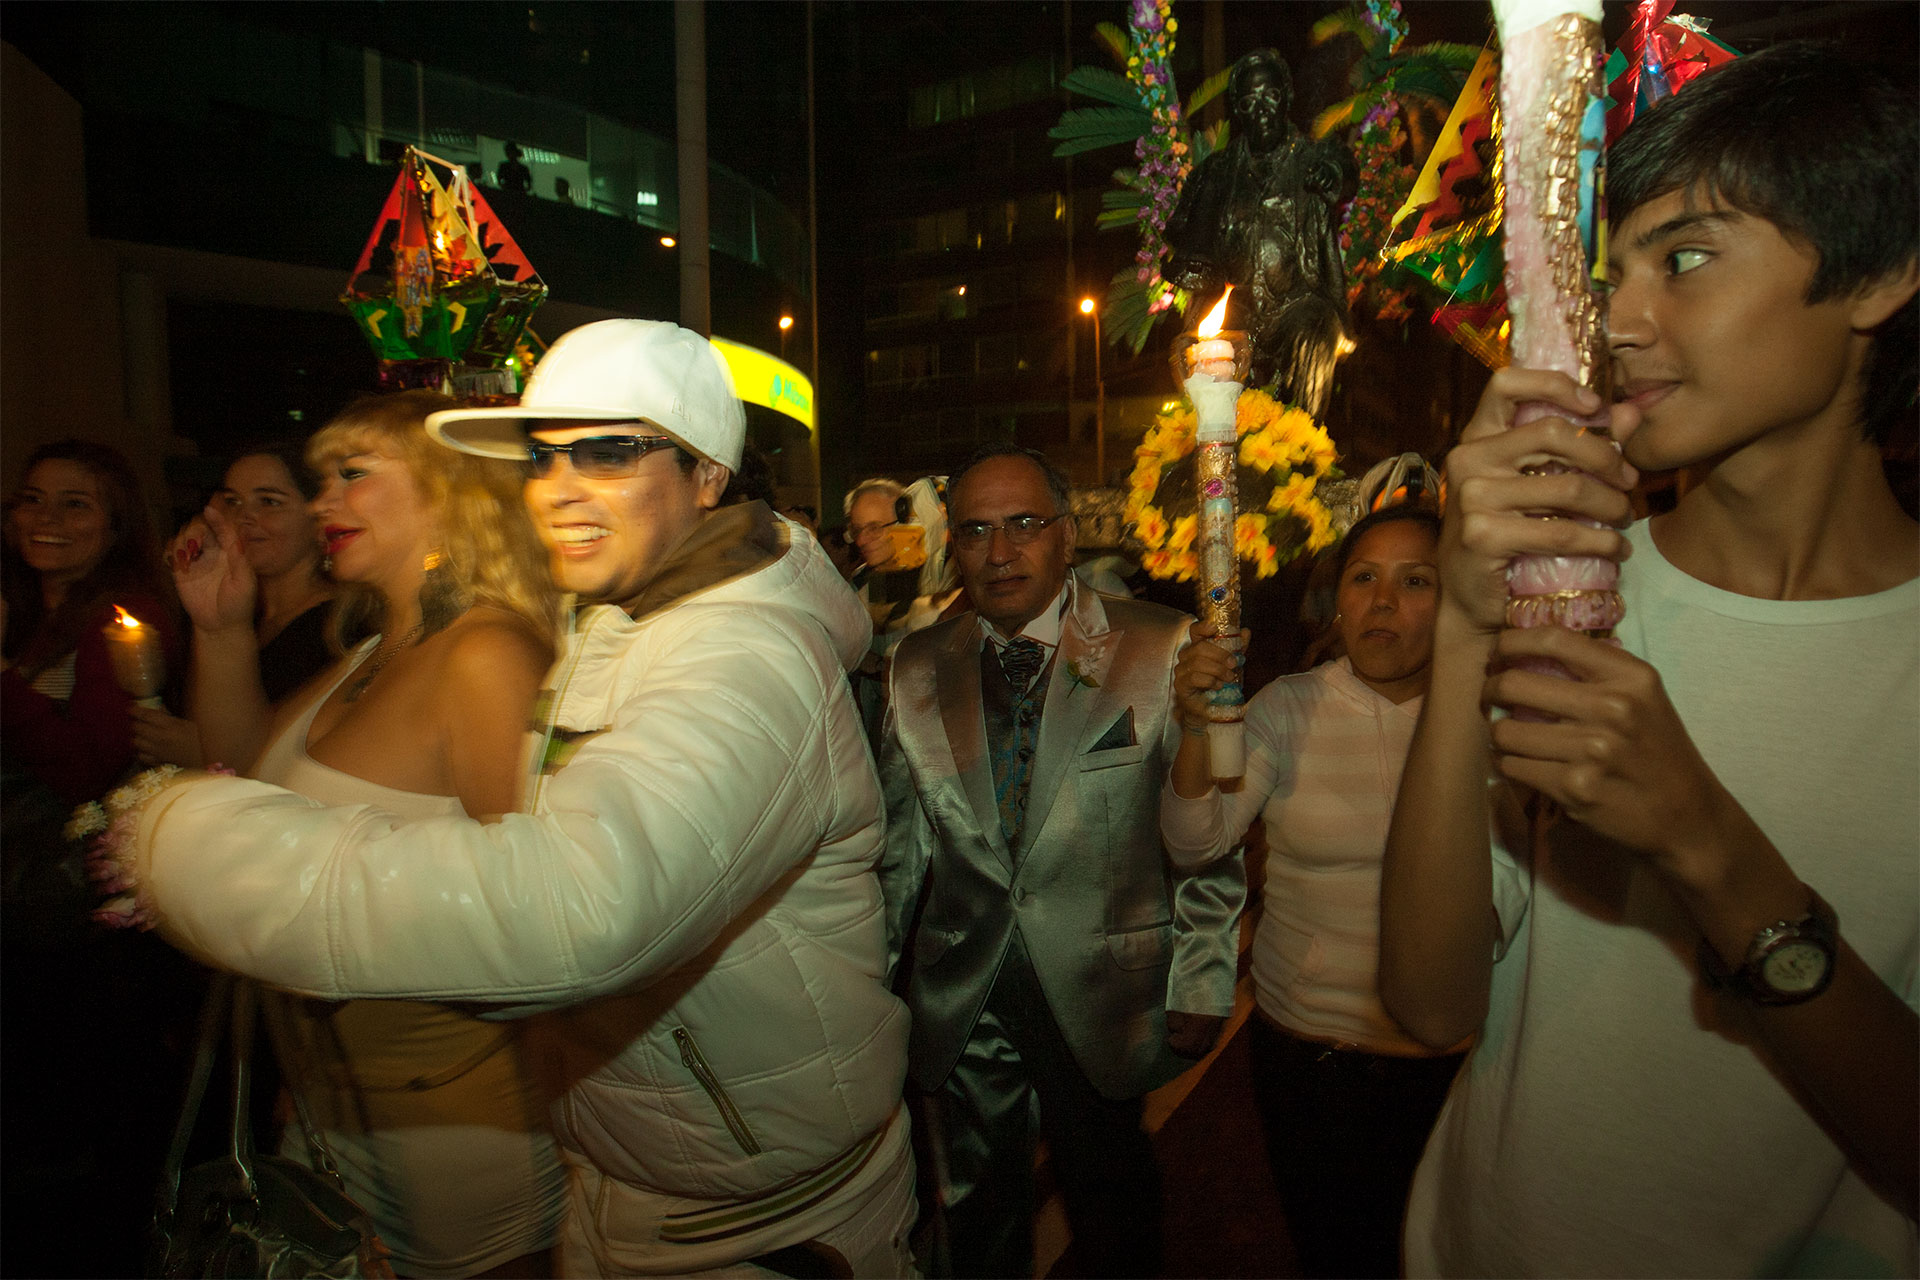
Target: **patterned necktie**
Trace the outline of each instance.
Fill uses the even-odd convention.
[[[1023,636],[1014,640],[1001,649],[999,656],[1002,671],[1009,683],[1017,700],[1024,696],[1033,679],[1045,662],[1046,653],[1042,645],[1033,639]]]

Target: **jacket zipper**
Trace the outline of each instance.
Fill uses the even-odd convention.
[[[686,1027],[674,1028],[672,1034],[679,1048],[681,1060],[712,1100],[727,1128],[745,1154],[752,1156],[760,1154],[762,1149],[749,1128],[744,1117],[727,1094]]]

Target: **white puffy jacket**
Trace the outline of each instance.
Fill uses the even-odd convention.
[[[783,548],[770,563],[634,619],[613,606],[586,609],[553,674],[550,717],[572,754],[537,786],[529,811],[487,826],[462,818],[406,823],[366,806],[324,808],[267,784],[215,777],[172,787],[145,808],[134,844],[142,878],[170,940],[204,959],[297,992],[333,999],[391,996],[491,1003],[521,1013],[564,1008],[546,1022],[571,1087],[555,1111],[562,1143],[606,1178],[594,1197],[687,1197],[709,1202],[751,1197],[827,1165],[879,1131],[899,1107],[908,1025],[906,1009],[885,987],[884,913],[875,867],[884,832],[876,776],[843,675],[871,634],[867,615],[810,536],[778,521]],[[631,1215],[600,1204],[587,1232],[604,1258],[648,1253],[659,1214],[637,1203]]]

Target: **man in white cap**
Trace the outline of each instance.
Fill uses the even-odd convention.
[[[611,319],[572,331],[551,348],[517,407],[439,412],[427,430],[455,450],[530,461],[526,503],[553,555],[557,580],[585,603],[543,699],[525,811],[486,825],[459,818],[404,824],[363,807],[327,809],[259,783],[207,778],[168,790],[146,810],[133,845],[143,891],[169,939],[210,961],[319,998],[407,997],[479,1002],[517,1013],[562,1010],[538,1024],[563,1094],[554,1119],[572,1174],[561,1274],[909,1275],[913,1168],[901,1106],[908,1015],[885,985],[885,922],[875,867],[884,828],[875,774],[843,676],[871,633],[866,614],[812,537],[758,503],[718,505],[743,446],[744,414],[709,342],[669,323]]]

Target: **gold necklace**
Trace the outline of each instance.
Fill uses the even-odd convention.
[[[401,636],[391,647],[383,641],[368,664],[367,672],[351,685],[343,698],[343,703],[352,703],[358,698],[398,652],[407,647],[422,634],[425,625],[423,620]]]

